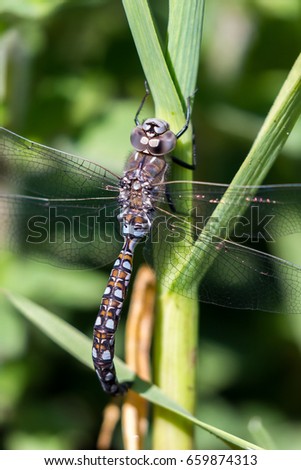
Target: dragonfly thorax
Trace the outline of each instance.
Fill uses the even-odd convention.
[[[126,225],[136,223],[130,219],[135,217],[133,216],[140,215],[143,219],[144,217],[148,232],[151,221],[153,209],[153,193],[154,189],[148,182],[144,182],[138,179],[129,180],[125,177],[123,179],[123,183],[120,188],[119,202],[122,210],[118,217],[121,222]],[[124,228],[121,229],[124,235]],[[137,219],[140,224],[141,221]]]
[[[175,134],[170,130],[169,125],[166,121],[153,118],[145,120],[141,125],[139,125],[133,129],[131,136],[131,142],[133,146],[137,151],[156,156],[163,156],[171,152],[176,147],[177,138]]]

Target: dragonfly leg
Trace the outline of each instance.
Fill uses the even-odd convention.
[[[192,139],[192,154],[193,160],[192,164],[185,162],[178,158],[174,156],[171,156],[171,158],[172,162],[184,168],[188,169],[192,171],[195,170],[196,166],[196,148],[195,139],[195,135],[193,132]]]
[[[148,83],[145,79],[145,94],[143,98],[142,99],[135,116],[134,121],[136,125],[136,126],[140,125],[139,119],[139,115],[144,105],[146,100],[150,94],[149,85],[148,87]]]
[[[191,100],[194,95],[187,97],[186,110],[186,120],[184,125],[177,134],[175,134],[177,139],[179,139],[187,130],[189,126],[191,119]]]
[[[194,131],[192,137],[193,156],[193,160],[192,164],[185,162],[178,158],[174,156],[171,157],[172,161],[182,167],[193,171],[196,167],[196,153],[195,136]],[[186,115],[186,120],[184,125],[180,131],[176,134],[176,138],[178,139],[185,133],[189,126],[191,119],[191,100],[196,92],[196,90],[192,95],[187,98]]]

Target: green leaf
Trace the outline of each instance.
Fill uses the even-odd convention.
[[[174,81],[178,86],[179,91],[185,100],[194,93],[199,65],[199,57],[201,41],[204,12],[204,1],[196,0],[183,1],[179,0],[169,0],[168,42],[167,58],[167,62]]]
[[[15,307],[22,314],[57,344],[78,360],[87,366],[92,367],[91,351],[88,355],[87,353],[89,346],[91,350],[91,343],[85,335],[69,324],[46,309],[18,294],[12,293],[9,291],[1,289],[5,294],[8,299]]]
[[[301,113],[301,53],[293,66],[258,134],[246,158],[231,183],[227,191],[223,197],[223,202],[219,204],[213,213],[210,219],[216,222],[211,224],[209,230],[205,227],[195,245],[195,249],[192,250],[187,258],[187,263],[183,266],[182,271],[174,281],[175,286],[178,282],[185,282],[185,279],[195,279],[196,286],[200,283],[206,272],[209,267],[209,263],[202,263],[200,257],[200,251],[203,251],[203,256],[206,256],[206,247],[210,238],[220,233],[220,227],[225,227],[231,218],[241,215],[244,211],[244,194],[237,192],[236,199],[233,199],[233,187],[242,186],[253,186],[260,185],[278,156],[297,120]],[[238,206],[241,206],[241,212],[238,212]],[[254,186],[253,194],[257,193]],[[252,195],[252,188],[250,188],[250,195]],[[199,254],[196,256],[195,250]],[[218,255],[218,249],[215,254]]]
[[[141,63],[152,94],[156,109],[156,115],[167,120],[170,124],[172,129],[180,129],[183,124],[183,110],[176,88],[174,84],[165,59],[148,4],[147,0],[123,0],[123,4]]]
[[[91,350],[92,340],[88,338],[82,333],[66,322],[44,308],[21,296],[7,291],[3,291],[9,301],[13,304],[15,308],[57,344],[83,364],[93,369],[91,354]],[[152,403],[172,413],[176,416],[184,419],[191,423],[196,425],[216,436],[232,448],[239,449],[258,449],[260,448],[251,443],[240,438],[201,421],[194,417],[168,397],[156,386],[140,379],[120,360],[116,357],[115,362],[120,381],[134,381],[133,390],[135,391]]]
[[[268,431],[264,426],[260,417],[254,417],[249,421],[248,426],[248,428],[250,433],[253,437],[255,441],[266,449],[270,450],[274,449],[275,451],[276,447],[276,446],[271,436]]]

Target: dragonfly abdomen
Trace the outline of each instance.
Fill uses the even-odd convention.
[[[130,237],[125,237],[123,246],[120,253],[113,266],[106,289],[104,293],[94,327],[92,355],[95,369],[101,384],[104,391],[112,395],[120,395],[126,392],[128,388],[127,384],[120,384],[117,379],[113,361],[114,355],[115,334],[117,329],[123,304],[126,294],[132,271],[133,255],[134,249],[139,239]]]

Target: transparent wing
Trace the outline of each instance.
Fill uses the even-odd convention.
[[[34,143],[1,128],[0,133],[0,193],[4,192],[8,194],[0,194],[0,245],[18,251],[22,251],[32,257],[48,261],[54,264],[81,267],[102,266],[113,261],[118,254],[121,242],[120,227],[116,217],[118,210],[117,200],[119,179],[103,167],[83,159]]]
[[[119,178],[108,170],[96,164],[84,159],[35,143],[17,135],[3,128],[0,128],[0,184],[12,186],[14,193],[21,194],[26,194],[51,198],[96,197],[108,197],[107,185],[118,187]]]
[[[260,227],[247,231],[251,236],[242,238],[243,245],[219,236],[211,235],[206,226],[206,238],[202,233],[202,244],[197,241],[203,229],[202,224],[195,224],[195,214],[191,217],[182,217],[185,207],[173,205],[173,213],[170,208],[172,202],[165,200],[154,219],[151,236],[146,243],[146,257],[154,264],[160,280],[184,296],[193,297],[195,293],[196,278],[200,280],[199,297],[202,301],[232,308],[256,309],[274,312],[301,313],[301,307],[296,300],[296,294],[301,297],[301,267],[253,248],[265,247],[265,243],[274,241],[261,236],[262,231]],[[266,202],[253,199],[247,202],[248,208],[246,214],[252,215],[250,203],[261,209],[265,215],[273,214],[269,228],[274,237],[301,230],[299,205],[294,198],[300,194],[300,185],[281,187],[257,187],[260,197],[265,196]],[[211,202],[203,203],[204,198],[194,206],[193,201],[189,200],[189,207],[203,208],[207,216],[211,215],[217,204],[215,192]],[[181,202],[185,190],[180,191],[177,184],[177,191],[170,191],[168,198],[177,196]],[[193,184],[194,191],[186,193],[187,197],[198,194],[196,190],[202,185]],[[274,192],[274,202],[268,202],[270,191]],[[233,192],[245,190],[249,188],[236,188]],[[206,273],[204,277],[198,276],[201,271]],[[177,277],[177,283],[172,282]]]
[[[263,186],[253,187],[249,186],[232,188],[227,194],[227,198],[222,198],[229,186],[212,183],[194,182],[190,183],[184,182],[168,182],[160,191],[157,201],[161,208],[175,215],[190,216],[199,229],[205,226],[218,204],[230,205],[234,210],[234,215],[219,235],[224,238],[229,238],[244,243],[250,240],[254,242],[263,239],[270,242],[284,235],[301,232],[301,184]],[[238,215],[243,207],[243,215]],[[235,214],[235,208],[237,208],[237,214]]]
[[[20,196],[0,196],[0,217],[1,221],[0,234],[0,245],[5,248],[22,253],[32,258],[48,262],[52,264],[69,267],[83,268],[100,267],[112,262],[118,255],[122,241],[120,234],[120,228],[116,215],[116,203],[110,200],[106,201],[95,200],[94,205],[90,199],[62,201]]]

